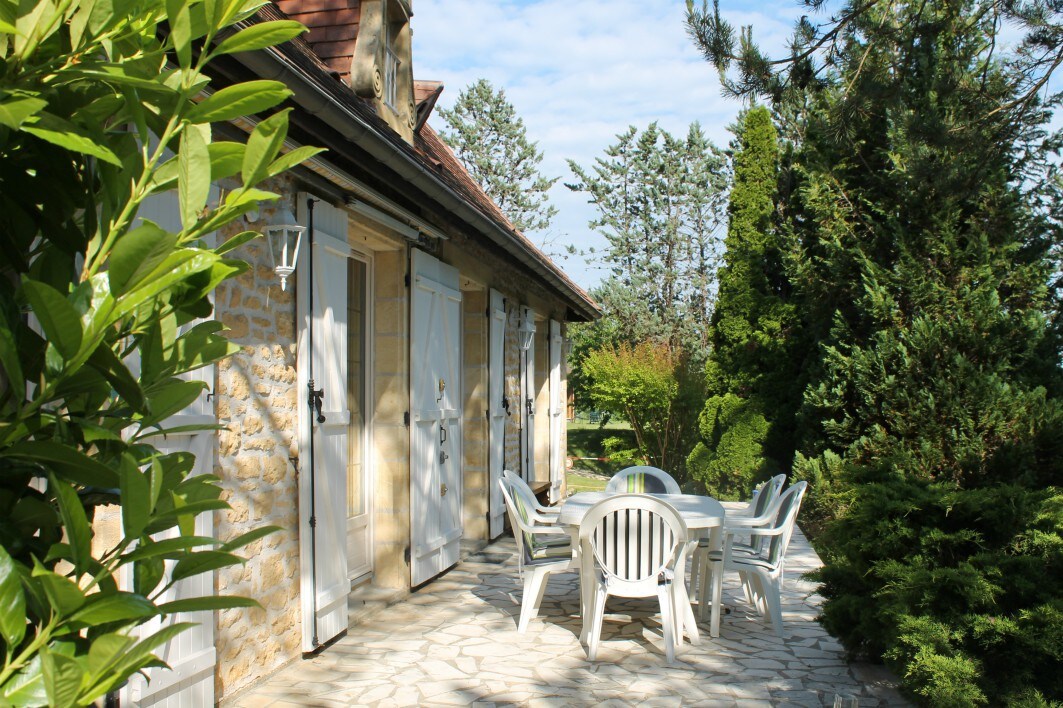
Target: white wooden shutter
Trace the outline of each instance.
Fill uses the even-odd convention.
[[[559,321],[549,320],[549,342],[550,372],[549,376],[550,418],[550,500],[553,504],[560,500],[564,471],[563,463],[565,452],[562,444],[564,419],[563,415],[562,378],[561,374],[563,341]]]
[[[502,534],[505,509],[499,482],[504,468],[504,444],[506,417],[507,413],[503,405],[505,394],[505,369],[504,352],[506,319],[505,302],[501,292],[491,289],[490,297],[489,358],[488,362],[489,396],[488,412],[489,420],[489,461],[490,537],[494,538]]]
[[[347,629],[350,585],[347,572],[347,464],[350,415],[347,398],[347,260],[351,251],[346,243],[347,213],[319,201],[314,208],[314,243],[312,252],[300,255],[297,294],[302,327],[299,352],[300,380],[302,387],[300,465],[300,564],[304,651],[314,651],[314,627],[320,645]],[[313,388],[322,392],[320,416],[306,405],[311,361],[313,369]],[[309,225],[305,198],[299,198],[299,223]],[[312,286],[314,297],[313,313],[308,312],[308,291]],[[309,282],[309,259],[313,259],[313,283]],[[310,352],[308,326],[312,326],[313,348]],[[314,451],[312,468],[310,451],[311,437]]]
[[[411,471],[411,584],[419,585],[458,562],[462,532],[461,421],[461,296],[458,270],[418,250],[413,250],[411,262]]]
[[[120,691],[119,698],[123,706],[156,706],[162,708],[185,706],[213,705],[216,656],[214,641],[214,617],[210,611],[173,614],[165,620],[153,619],[136,629],[138,636],[147,636],[166,626],[185,621],[197,624],[160,648],[157,653],[172,669],[152,668],[134,676]],[[163,453],[186,451],[196,455],[192,475],[212,473],[216,440],[215,432],[209,431],[175,433],[152,438],[151,442]],[[217,422],[208,394],[215,386],[215,368],[212,364],[180,376],[185,379],[206,382],[207,388],[187,409],[163,422],[164,429],[195,424],[212,424]],[[179,203],[176,191],[147,198],[138,212],[139,219],[147,219],[170,231],[181,231]],[[158,599],[159,603],[193,597],[214,595],[214,572],[208,572],[178,582]],[[195,534],[205,536],[213,536],[213,514],[205,513],[196,517]],[[139,376],[139,354],[134,353],[127,362],[134,374]],[[159,540],[175,535],[173,530],[156,535]],[[210,198],[216,200],[220,192],[212,186]],[[122,577],[126,588],[132,585],[132,577]],[[197,321],[185,325],[182,330],[190,329]],[[167,560],[167,574],[173,564]],[[213,242],[213,235],[205,240]]]

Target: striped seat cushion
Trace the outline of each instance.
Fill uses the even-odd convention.
[[[662,494],[667,492],[664,482],[656,477],[642,473],[633,473],[625,477],[624,482],[626,483],[625,492],[630,493],[655,494]]]

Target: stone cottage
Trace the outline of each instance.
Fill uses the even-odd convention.
[[[123,704],[201,705],[223,700],[305,653],[317,651],[373,607],[397,599],[459,562],[462,553],[502,533],[503,509],[496,482],[503,468],[517,470],[555,501],[564,493],[565,326],[600,316],[595,302],[505,219],[426,122],[443,86],[413,79],[409,0],[277,0],[246,23],[291,16],[312,28],[309,35],[280,47],[222,58],[211,71],[217,85],[260,77],[283,81],[293,91],[288,146],[325,146],[327,150],[269,187],[286,196],[282,204],[263,205],[255,223],[234,225],[233,233],[274,222],[287,207],[305,229],[296,272],[282,289],[265,242],[252,242],[238,253],[254,267],[216,290],[214,307],[242,352],[202,374],[211,392],[184,414],[191,420],[219,422],[225,429],[167,443],[196,450],[201,470],[221,477],[231,509],[203,522],[224,540],[269,523],[283,529],[248,547],[248,564],[208,575],[186,590],[251,596],[263,607],[193,615],[202,627],[177,639],[164,653],[174,671],[153,673],[150,684],[138,679],[123,690]],[[213,127],[224,139],[245,140],[256,118]],[[162,196],[150,206],[156,222],[176,217],[174,199]]]

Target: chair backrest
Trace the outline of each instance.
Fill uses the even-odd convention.
[[[783,493],[780,499],[774,528],[782,529],[782,534],[771,536],[765,558],[775,568],[782,561],[789,543],[804,494],[807,488],[807,482],[802,481],[793,485]]]
[[[527,508],[534,510],[539,506],[534,493],[524,480],[524,479],[517,474],[509,470],[503,470],[503,478],[507,480],[514,491],[521,496]]]
[[[669,475],[661,469],[650,466],[634,466],[621,470],[612,477],[606,487],[606,491],[619,493],[670,494],[682,494],[681,490],[677,482]]]
[[[664,569],[674,569],[682,557],[688,534],[687,526],[675,508],[660,499],[640,494],[620,494],[602,500],[589,509],[581,522],[579,530],[581,553],[592,553],[596,563],[608,577],[622,584],[654,584]]]
[[[510,480],[504,478],[498,479],[509,516],[519,556],[526,562],[531,560],[533,552],[540,545],[534,535],[530,530],[533,526],[526,504]]]
[[[762,483],[755,492],[752,502],[752,511],[751,516],[755,518],[765,515],[770,509],[772,505],[778,498],[786,479],[786,474],[780,474]],[[765,537],[755,535],[751,540],[751,545],[755,552],[760,553]]]
[[[768,509],[770,505],[778,496],[786,480],[786,474],[779,474],[761,484],[754,494],[753,507],[753,517],[763,515]]]

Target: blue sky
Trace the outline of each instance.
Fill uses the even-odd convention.
[[[738,113],[739,102],[722,97],[716,72],[699,54],[684,30],[684,0],[610,0],[606,2],[578,2],[563,0],[417,0],[412,21],[414,74],[417,79],[444,81],[446,88],[438,104],[450,108],[460,91],[481,76],[504,90],[544,155],[542,170],[547,177],[561,177],[549,196],[559,211],[550,234],[528,234],[537,241],[553,240],[547,250],[558,252],[569,242],[582,249],[601,246],[605,239],[587,227],[597,213],[584,194],[570,192],[562,183],[574,180],[565,160],[570,158],[587,168],[630,124],[642,129],[654,121],[673,134],[685,134],[690,124],[697,120],[714,143],[724,148],[730,138],[727,129]],[[755,35],[765,46],[782,48],[801,9],[798,2],[749,2],[721,0],[721,12],[735,25],[753,25]],[[580,284],[588,288],[601,281],[602,269],[577,257],[557,261]],[[438,130],[445,125],[438,112],[429,121]]]

